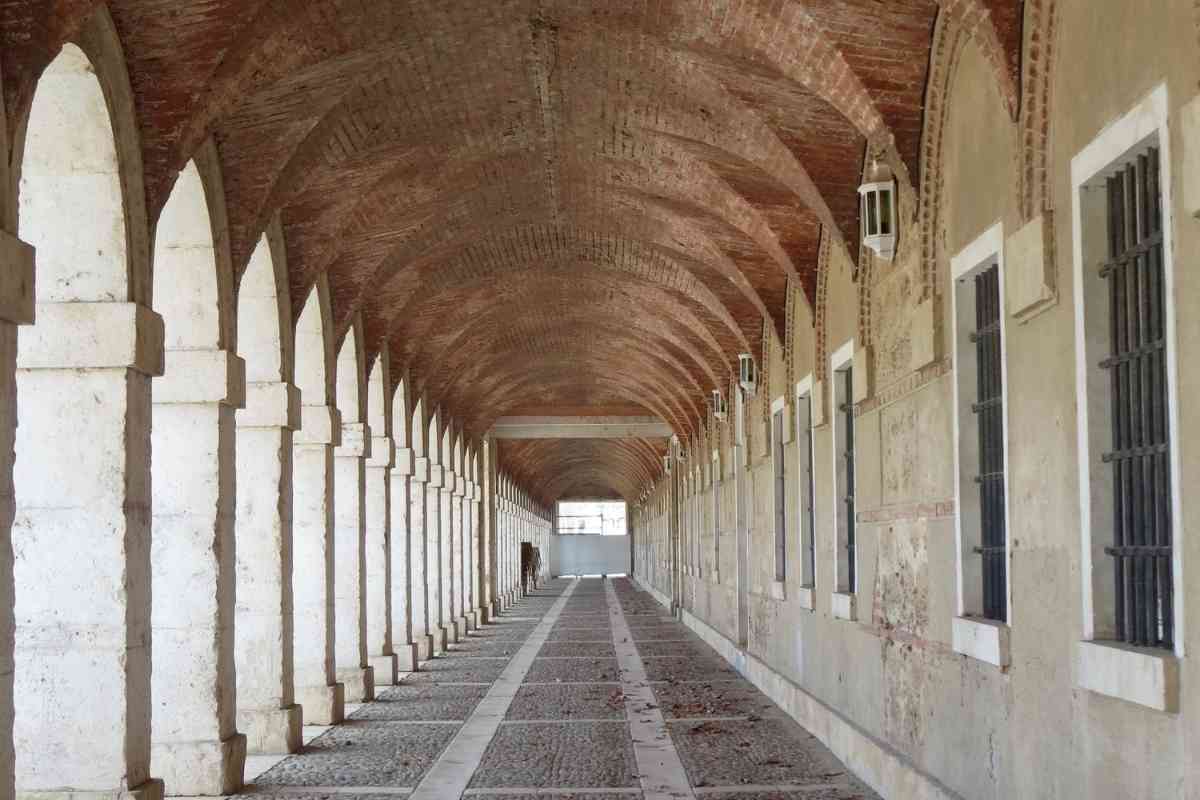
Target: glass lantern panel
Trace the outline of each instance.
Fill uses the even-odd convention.
[[[892,191],[889,189],[883,189],[878,192],[880,208],[879,214],[880,226],[880,233],[883,235],[888,235],[892,233]]]
[[[865,194],[864,198],[866,209],[866,226],[865,231],[867,236],[873,236],[878,235],[879,231],[877,213],[877,192],[873,190]]]

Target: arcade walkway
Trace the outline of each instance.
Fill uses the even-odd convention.
[[[348,721],[323,733],[303,750],[262,773],[246,791],[249,796],[407,797],[417,800],[445,800],[462,796],[565,800],[594,797],[648,798],[703,797],[712,800],[841,800],[875,797],[821,745],[729,667],[711,649],[628,580],[553,580],[493,624],[474,632],[446,655],[423,663],[420,670],[348,715]]]

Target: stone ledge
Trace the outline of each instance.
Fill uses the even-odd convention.
[[[0,304],[0,320],[17,325],[29,325],[35,323],[35,248],[5,231],[0,231]]]
[[[393,476],[410,476],[414,473],[415,461],[415,454],[412,448],[395,448],[393,459]]]
[[[811,611],[815,609],[815,602],[814,591],[812,587],[801,586],[797,591],[796,600],[798,605],[802,608]]]
[[[334,407],[321,405],[317,406],[302,405],[301,410],[301,426],[295,435],[294,442],[298,445],[331,445],[337,448],[341,443],[342,424],[339,411]]]
[[[367,461],[366,467],[385,469],[393,467],[395,448],[392,438],[387,436],[371,436],[370,455]]]
[[[957,617],[953,619],[952,645],[955,652],[1005,669],[1010,663],[1009,628],[1006,624],[980,618]]]
[[[23,332],[18,340],[18,364],[20,369],[130,369],[155,378],[164,373],[164,329],[162,317],[138,303],[113,303],[59,303],[37,304],[38,324]]]
[[[295,430],[301,427],[301,398],[299,389],[290,383],[274,382],[252,383],[246,385],[246,401],[244,407],[236,414],[236,423],[238,428],[283,428]]]
[[[372,435],[368,423],[356,422],[358,423],[342,423],[340,433],[340,443],[335,446],[335,458],[369,458],[371,454]]]
[[[843,592],[835,592],[831,594],[831,613],[834,618],[849,621],[855,621],[857,618],[856,595]]]
[[[1077,650],[1077,680],[1080,687],[1096,693],[1126,701],[1164,712],[1176,712],[1179,704],[1179,679],[1178,660],[1172,652],[1131,647],[1117,642],[1099,641],[1080,641]]]
[[[152,402],[156,405],[179,404],[210,404],[215,403],[241,408],[246,405],[245,361],[234,354],[224,350],[168,350],[165,354],[165,368],[163,376],[154,382]]]

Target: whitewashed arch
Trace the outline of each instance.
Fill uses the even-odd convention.
[[[366,364],[361,317],[357,314],[343,339],[336,362],[336,390],[337,406],[341,414],[343,425],[366,422],[367,417]]]
[[[248,383],[292,382],[294,375],[294,349],[291,302],[288,287],[286,250],[280,221],[277,213],[259,240],[240,279],[237,291],[237,347],[246,364],[246,379]]]
[[[335,405],[336,401],[335,382],[336,374],[332,319],[327,278],[322,274],[310,292],[296,322],[294,339],[295,347],[295,382],[301,393],[301,402],[307,406]]]

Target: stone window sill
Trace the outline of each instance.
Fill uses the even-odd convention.
[[[784,581],[777,580],[773,580],[770,585],[769,590],[769,595],[772,599],[779,600],[786,600],[786,585]]]
[[[812,587],[799,587],[796,598],[799,606],[804,609],[811,611],[815,609],[814,596],[814,592]]]
[[[953,621],[953,648],[956,653],[1005,669],[1011,663],[1008,625],[996,621],[970,617],[956,617]]]
[[[1078,684],[1081,688],[1164,712],[1177,712],[1179,701],[1179,688],[1178,659],[1172,652],[1138,648],[1111,641],[1081,641],[1078,645]]]
[[[854,594],[842,592],[836,592],[831,595],[831,613],[834,618],[849,621],[853,621],[857,620],[856,596]]]

